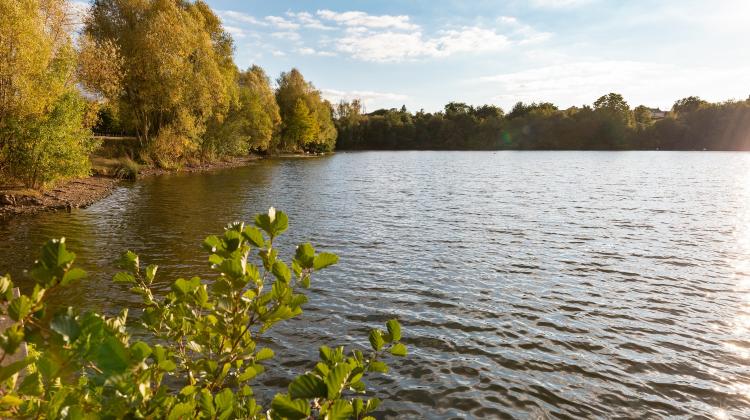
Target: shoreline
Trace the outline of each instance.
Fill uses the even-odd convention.
[[[44,191],[34,191],[27,189],[12,189],[6,190],[0,189],[0,220],[20,215],[26,215],[37,214],[42,212],[71,211],[76,208],[85,208],[109,196],[123,180],[118,178],[99,175],[93,175],[88,177],[65,180]],[[192,165],[187,165],[176,170],[171,170],[152,167],[144,167],[138,174],[139,179],[148,177],[185,172],[191,173],[204,172],[246,166],[255,161],[268,158],[260,155],[251,155],[246,157],[232,158],[215,162]]]

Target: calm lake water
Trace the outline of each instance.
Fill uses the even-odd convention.
[[[315,279],[306,313],[271,334],[279,368],[262,377],[261,391],[270,392],[307,368],[322,344],[366,345],[366,331],[394,316],[402,321],[410,355],[388,374],[368,382],[386,400],[378,417],[429,418],[478,417],[658,417],[663,415],[750,418],[750,154],[682,152],[365,152],[314,159],[265,160],[248,167],[204,174],[179,174],[146,179],[124,187],[88,209],[18,218],[0,223],[0,271],[10,271],[18,280],[46,238],[64,235],[92,277],[56,299],[106,311],[129,305],[137,315],[137,299],[110,281],[115,257],[128,248],[140,253],[142,262],[159,264],[163,288],[178,276],[208,274],[206,255],[200,248],[201,240],[234,219],[249,220],[272,205],[289,213],[291,225],[282,247],[309,240],[320,249],[339,253],[341,262]]]

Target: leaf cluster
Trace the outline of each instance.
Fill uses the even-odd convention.
[[[388,321],[385,330],[373,329],[369,335],[371,351],[354,350],[347,354],[343,347],[320,347],[320,361],[309,371],[290,382],[287,393],[277,395],[267,408],[254,398],[253,380],[265,371],[267,361],[275,356],[273,349],[259,345],[262,335],[278,323],[299,316],[308,299],[305,293],[315,273],[338,262],[336,254],[317,252],[309,242],[298,246],[289,264],[281,259],[273,241],[288,229],[288,215],[271,207],[268,213],[256,216],[253,226],[238,222],[229,224],[221,235],[209,236],[203,243],[213,275],[209,282],[198,277],[176,279],[163,297],[154,290],[158,266],[141,264],[139,256],[129,250],[118,261],[122,270],[114,276],[114,282],[124,285],[142,299],[142,312],[136,322],[128,322],[127,308],[114,318],[70,308],[53,312],[47,304],[47,297],[87,275],[74,265],[75,254],[67,250],[64,239],[48,241],[30,272],[35,284],[32,294],[13,297],[10,276],[0,277],[0,302],[6,302],[0,314],[10,317],[13,324],[0,334],[0,416],[48,418],[201,418],[214,419],[247,418],[297,419],[310,418],[366,418],[381,402],[376,398],[363,399],[357,396],[366,393],[365,376],[374,372],[386,373],[385,355],[405,356],[408,350],[401,342],[401,328],[397,320]],[[11,363],[2,363],[6,357],[15,355],[24,343],[31,348],[29,355]],[[132,340],[134,331],[144,340]]]

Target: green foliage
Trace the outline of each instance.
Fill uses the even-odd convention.
[[[86,104],[75,87],[76,56],[65,15],[68,4],[63,0],[38,1],[34,0],[0,0],[0,176],[20,179],[26,186],[34,188],[41,187],[57,179],[88,175],[90,170],[88,155],[95,145],[90,136]]]
[[[124,157],[119,159],[118,159],[116,168],[114,173],[117,178],[131,180],[137,180],[140,170],[140,165],[129,157]]]
[[[276,356],[271,349],[258,345],[263,333],[278,323],[299,316],[308,297],[304,294],[314,273],[337,262],[335,254],[319,253],[308,243],[299,245],[289,265],[281,260],[273,241],[289,227],[286,214],[271,208],[268,213],[256,216],[254,227],[237,222],[227,226],[221,235],[207,237],[203,243],[214,276],[210,282],[196,277],[174,281],[165,296],[159,296],[154,289],[158,266],[143,266],[138,255],[127,251],[118,262],[122,270],[113,279],[142,298],[139,335],[146,341],[134,341],[126,324],[128,309],[113,317],[69,308],[54,312],[46,305],[47,297],[85,276],[84,272],[74,266],[75,254],[67,250],[64,239],[49,241],[29,273],[36,284],[31,294],[13,298],[10,277],[0,277],[0,302],[7,302],[7,315],[15,322],[0,335],[1,361],[27,343],[34,349],[25,359],[0,367],[0,417],[67,418],[255,418],[288,419],[321,418],[325,419],[366,418],[381,403],[377,398],[361,399],[367,390],[363,379],[374,372],[386,372],[385,356],[406,356],[407,348],[401,341],[401,327],[396,320],[387,321],[386,330],[374,330],[370,333],[371,351],[354,350],[346,354],[344,347],[320,347],[319,360],[312,369],[290,382],[286,393],[276,395],[265,408],[253,396],[252,381],[266,370],[266,362]]]
[[[277,139],[281,121],[278,106],[268,78],[262,68],[253,65],[248,71],[240,72],[238,77],[239,95],[239,101],[231,107],[227,116],[221,121],[215,118],[211,118],[202,146],[203,154],[211,157],[229,155],[239,155],[246,154],[250,151],[265,152],[277,148],[273,141]]]
[[[93,3],[91,11],[86,20],[85,34],[90,43],[111,47],[119,60],[120,88],[101,89],[98,82],[90,86],[106,98],[117,110],[120,121],[128,131],[133,130],[146,150],[157,163],[165,167],[174,167],[197,152],[210,118],[222,121],[232,104],[237,101],[236,68],[232,59],[233,40],[223,28],[219,19],[204,2],[176,1],[100,0]]]
[[[282,73],[277,80],[276,98],[282,119],[280,149],[287,151],[301,151],[324,152],[334,150],[337,133],[333,120],[333,110],[331,104],[321,98],[321,93],[310,83],[305,81],[301,73],[295,68],[290,71]]]
[[[689,97],[676,102],[668,118],[653,119],[650,108],[641,105],[632,110],[620,94],[611,93],[600,97],[592,106],[572,107],[561,111],[551,103],[517,103],[506,116],[499,108],[488,105],[477,107],[455,102],[447,104],[444,111],[433,113],[418,112],[410,113],[403,109],[378,110],[362,116],[359,103],[342,103],[337,106],[336,125],[339,132],[337,148],[342,149],[525,150],[615,150],[638,149],[709,150],[750,150],[750,101],[738,101],[710,104],[695,97]]]

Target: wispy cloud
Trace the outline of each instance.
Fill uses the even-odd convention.
[[[324,25],[319,19],[315,18],[311,13],[305,12],[296,12],[287,11],[286,15],[300,23],[303,27],[311,29],[324,30],[334,30],[336,27]]]
[[[341,25],[358,27],[373,28],[377,28],[381,29],[388,28],[406,30],[418,30],[419,26],[410,22],[410,17],[406,15],[400,15],[396,16],[390,15],[373,15],[360,11],[335,12],[330,10],[317,10],[317,15],[323,19],[334,22]]]
[[[267,26],[269,24],[258,19],[251,15],[237,11],[229,10],[218,10],[217,14],[225,21],[263,26]]]
[[[357,99],[361,100],[366,105],[372,105],[376,103],[382,106],[389,106],[387,104],[391,104],[390,106],[396,106],[395,104],[408,100],[409,96],[397,93],[379,92],[364,90],[351,90],[347,91],[332,89],[322,89],[321,91],[324,98],[335,104],[342,100],[351,101],[349,100]]]
[[[278,31],[280,32],[275,32],[271,33],[271,36],[277,39],[279,39],[291,41],[297,41],[301,40],[301,36],[299,33],[291,31]]]
[[[591,3],[596,0],[532,0],[531,2],[532,6],[539,8],[558,9],[579,7],[580,6]]]
[[[291,30],[298,29],[300,26],[300,24],[288,20],[282,17],[278,16],[265,16],[265,20],[273,26],[280,29]]]
[[[483,84],[486,90],[497,92],[491,99],[507,105],[517,101],[550,101],[563,106],[588,104],[601,95],[614,91],[622,94],[634,105],[642,104],[667,107],[672,104],[664,102],[664,98],[676,99],[692,94],[704,96],[708,99],[720,100],[722,96],[710,93],[716,91],[716,80],[734,80],[746,84],[750,83],[749,68],[722,69],[705,67],[689,69],[669,64],[620,60],[591,60],[560,63],[524,70],[481,77],[469,82]],[[732,93],[728,88],[724,97],[732,97]]]
[[[295,50],[298,54],[305,55],[309,55],[327,57],[335,56],[337,54],[336,53],[328,51],[317,50],[313,48],[307,47],[302,47],[304,48],[299,48]]]

